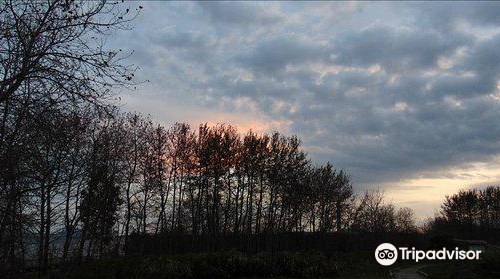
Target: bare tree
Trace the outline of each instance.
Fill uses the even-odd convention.
[[[133,75],[133,69],[120,63],[126,57],[117,51],[106,50],[103,37],[109,35],[113,30],[126,28],[137,12],[130,14],[130,8],[124,9],[119,8],[117,3],[109,3],[105,1],[63,1],[57,0],[43,1],[13,1],[9,0],[0,2],[0,74],[2,78],[0,85],[0,103],[6,102],[27,84],[48,90],[39,90],[37,98],[44,98],[57,103],[68,101],[72,102],[81,100],[97,104],[101,103],[103,98],[109,91],[112,86],[131,82]]]
[[[417,229],[416,222],[416,218],[414,212],[411,208],[405,207],[401,208],[399,208],[396,212],[395,220],[396,224],[396,231],[401,232],[413,232]]]
[[[357,207],[354,211],[353,217],[351,221],[352,223],[350,227],[351,230],[362,232],[386,232],[395,231],[396,222],[395,219],[395,206],[384,201],[384,193],[379,190],[373,190],[371,191],[366,191],[364,195],[360,199]]]
[[[493,238],[497,235],[500,229],[500,208],[499,204],[500,198],[500,187],[490,186],[483,189],[474,189],[462,190],[455,194],[447,196],[441,207],[442,209],[440,213],[430,224],[429,229],[433,232],[449,233],[463,238],[474,237],[481,237],[486,239]]]

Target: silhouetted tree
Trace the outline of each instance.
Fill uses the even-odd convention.
[[[82,222],[82,235],[80,241],[80,258],[82,255],[84,246],[87,245],[87,257],[93,256],[95,249],[97,255],[101,257],[114,236],[113,229],[115,228],[119,206],[121,202],[120,189],[120,171],[123,152],[120,139],[120,125],[113,121],[109,121],[96,129],[92,137],[89,160],[87,167],[88,177],[87,187],[82,191],[82,201],[80,206]],[[93,250],[93,245],[98,247]]]
[[[395,221],[396,231],[401,232],[413,232],[417,229],[416,222],[416,218],[413,210],[412,209],[407,207],[403,207],[398,209],[395,214]]]
[[[444,233],[465,238],[476,238],[480,237],[489,239],[492,238],[500,232],[500,187],[490,186],[481,190],[476,189],[462,190],[455,194],[446,197],[441,207],[442,209],[440,213],[429,225],[429,230],[433,233]]]
[[[133,75],[133,70],[120,64],[122,57],[115,51],[105,50],[102,38],[117,29],[127,28],[127,25],[136,15],[128,15],[129,9],[118,9],[118,4],[105,1],[63,1],[57,0],[43,1],[13,1],[7,0],[0,3],[0,42],[1,46],[0,73],[2,80],[0,84],[0,103],[4,103],[20,92],[25,85],[47,89],[36,91],[36,98],[47,98],[58,102],[65,101],[72,102],[82,100],[98,104],[113,85],[129,83]]]
[[[80,209],[82,190],[87,187],[89,172],[87,156],[89,138],[88,129],[89,124],[99,118],[95,108],[104,109],[111,114],[113,109],[107,99],[112,86],[132,84],[134,67],[122,65],[122,59],[129,55],[121,55],[120,51],[106,50],[104,45],[105,37],[111,34],[114,30],[128,28],[127,24],[134,18],[138,9],[131,13],[129,8],[120,8],[120,3],[52,0],[48,1],[0,1],[0,118],[0,266],[12,272],[21,271],[32,246],[31,240],[36,236],[37,256],[39,272],[44,274],[52,254],[53,235],[63,230],[64,240],[61,259],[66,260],[76,232],[80,229]]]

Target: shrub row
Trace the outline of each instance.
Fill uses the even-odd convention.
[[[491,250],[484,253],[481,255],[481,259],[478,263],[474,271],[482,276],[495,276],[492,278],[496,278],[500,277],[500,251],[496,250],[492,252]]]
[[[340,263],[335,257],[328,257],[324,254],[319,252],[309,253],[286,253],[246,255],[238,252],[222,252],[209,254],[192,254],[173,256],[154,256],[137,258],[127,257],[122,257],[114,259],[89,262],[71,268],[67,273],[58,275],[65,278],[74,279],[84,278],[89,279],[143,279],[215,279],[249,277],[278,277],[311,278],[332,277],[338,274]]]

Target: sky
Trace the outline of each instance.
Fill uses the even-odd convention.
[[[388,200],[399,206],[412,207],[420,219],[434,216],[446,195],[471,187],[500,184],[500,15],[500,3],[487,2],[251,2],[141,2],[142,9],[131,30],[117,32],[109,40],[109,46],[135,52],[126,62],[140,67],[136,75],[138,80],[149,80],[134,91],[122,90],[118,94],[125,109],[151,115],[155,121],[168,125],[178,122],[187,122],[195,127],[202,122],[234,124],[242,134],[249,129],[260,132],[278,131],[299,136],[305,149],[316,165],[331,161],[338,168],[346,169],[351,175],[358,193],[368,189],[380,189],[386,193]]]

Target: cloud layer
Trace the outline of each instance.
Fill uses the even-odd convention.
[[[413,179],[430,175],[449,174],[448,170],[468,164],[493,161],[500,155],[500,19],[500,3],[304,3],[206,2],[160,3],[146,2],[133,31],[117,34],[111,44],[126,49],[136,49],[132,61],[141,67],[140,77],[152,81],[133,94],[125,93],[126,107],[150,113],[159,121],[226,122],[262,130],[278,129],[299,135],[308,151],[318,162],[331,161],[338,167],[347,168],[359,185],[395,184],[404,179]]]

